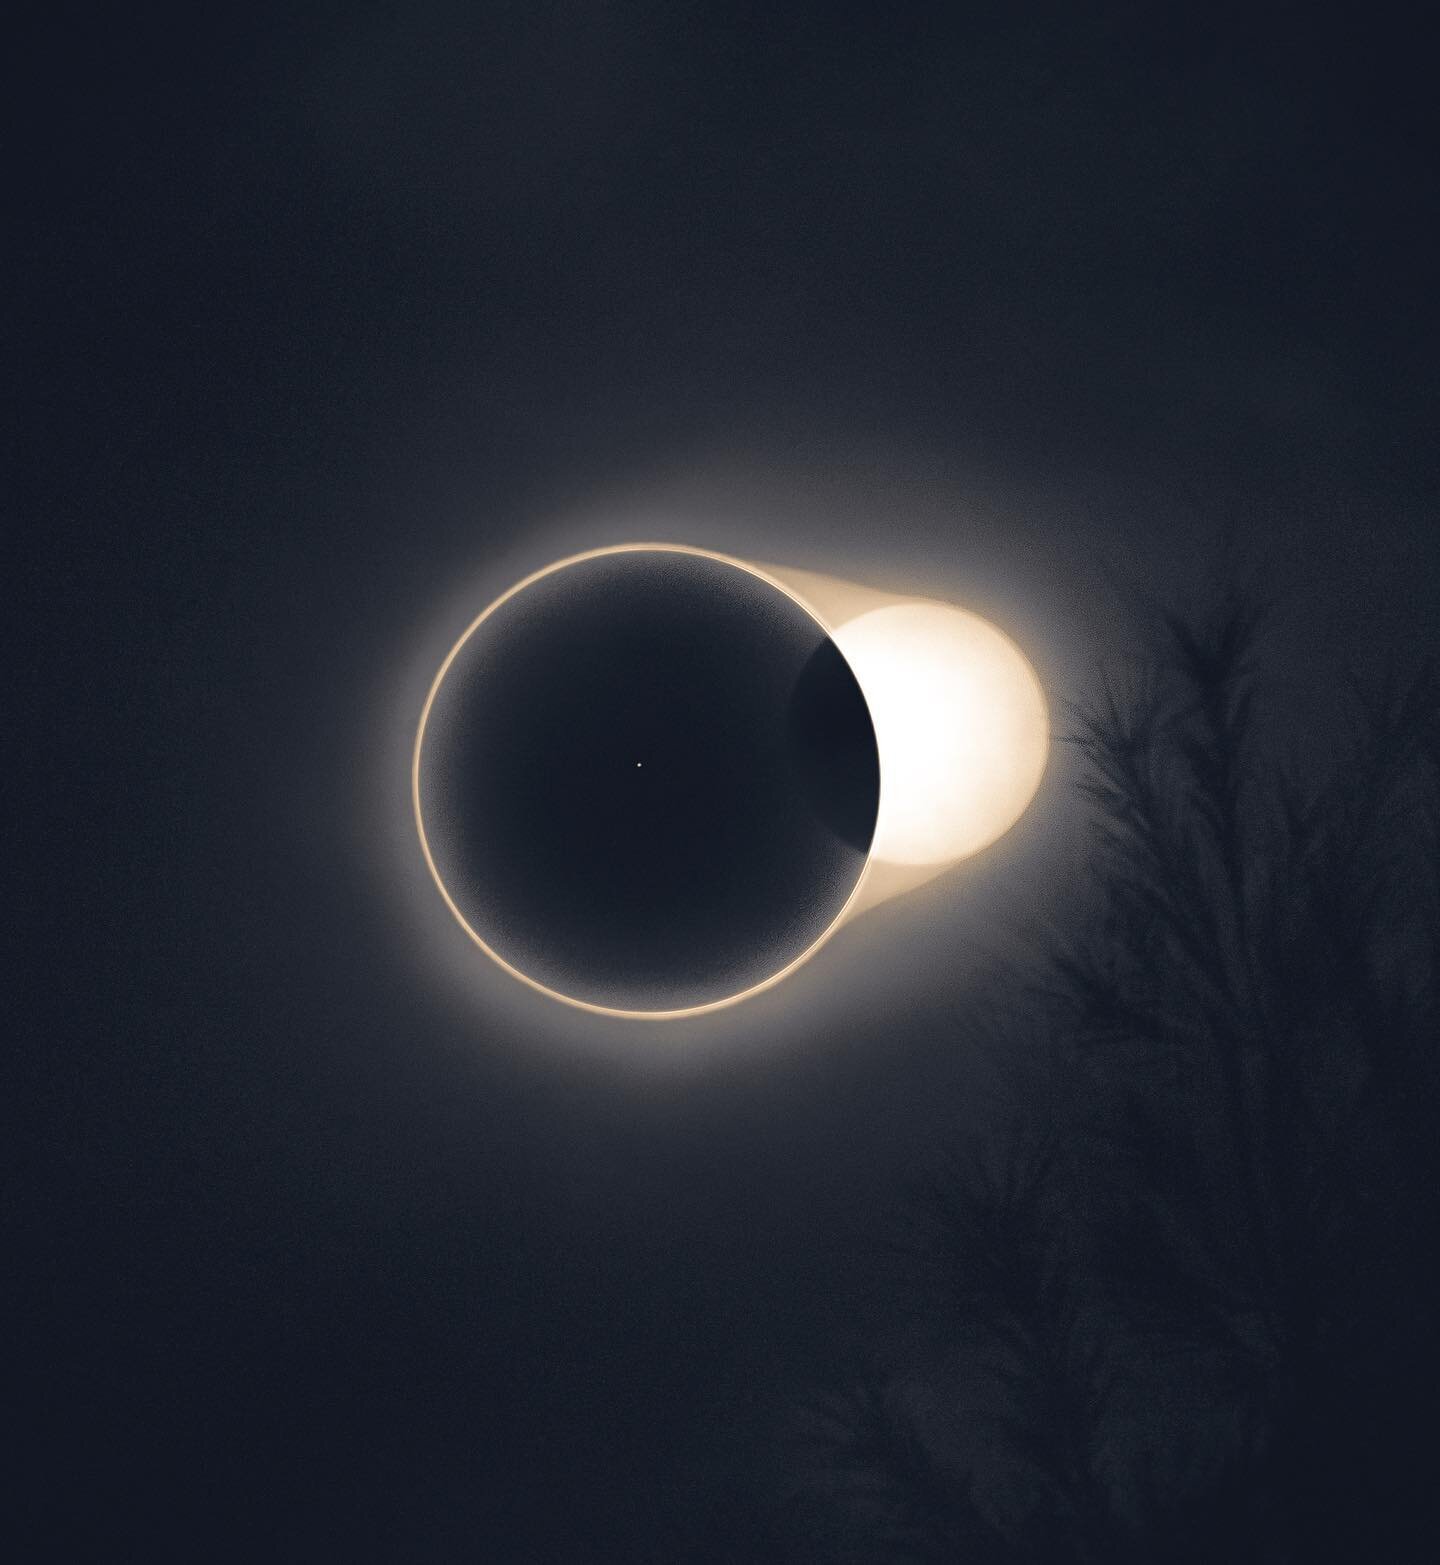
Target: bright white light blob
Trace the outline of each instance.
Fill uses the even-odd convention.
[[[1038,788],[1049,751],[1049,724],[1046,703],[1035,671],[1013,642],[985,619],[948,604],[911,600],[869,610],[839,625],[830,633],[855,674],[869,707],[878,745],[881,778],[879,810],[870,858],[882,865],[941,867],[975,854],[1003,835],[1022,815]]]

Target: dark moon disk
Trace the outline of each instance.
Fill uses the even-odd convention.
[[[545,574],[500,603],[470,631],[438,684],[425,722],[419,758],[419,814],[437,875],[469,929],[508,965],[564,998],[622,1010],[679,1010],[732,998],[780,972],[814,945],[841,913],[864,867],[879,806],[879,761],[870,714],[850,668],[821,625],[784,591],[737,565],[701,554],[647,548],[586,557]]]

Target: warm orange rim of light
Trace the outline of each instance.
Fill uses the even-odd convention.
[[[636,552],[667,552],[701,557],[740,569],[772,586],[798,605],[829,637],[833,630],[808,602],[771,574],[741,559],[701,547],[669,543],[638,542],[593,548],[561,559],[526,576],[488,604],[468,625],[445,656],[430,686],[418,721],[411,768],[412,805],[421,849],[430,874],[446,906],[472,942],[505,972],[532,990],[578,1010],[631,1020],[662,1021],[694,1016],[730,1007],[772,988],[808,961],[844,922],[863,885],[871,863],[868,853],[849,895],[832,921],[806,949],[771,976],[734,994],[698,1005],[662,1010],[629,1009],[607,1006],[575,997],[544,984],[510,963],[482,938],[465,917],[445,885],[432,854],[423,819],[420,787],[422,744],[434,701],[452,664],[475,631],[504,604],[541,579],[582,562],[606,556]]]

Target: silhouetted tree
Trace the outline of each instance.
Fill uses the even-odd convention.
[[[923,1165],[899,1216],[885,1272],[902,1283],[887,1334],[845,1383],[796,1404],[771,1531],[779,1557],[816,1560],[1147,1561],[1401,1561],[1433,1558],[1435,1509],[1428,1499],[1437,1161],[1437,963],[1440,953],[1440,693],[1432,673],[1351,696],[1343,738],[1325,768],[1301,768],[1267,740],[1256,697],[1262,614],[1238,593],[1201,619],[1167,616],[1140,674],[1071,714],[1096,834],[1083,900],[1068,934],[1052,933],[1037,969],[1007,976],[994,1012],[971,1025],[971,1041],[1018,1068],[1008,1119],[978,1147],[961,1144]]]

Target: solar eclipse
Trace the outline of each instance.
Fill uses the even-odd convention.
[[[950,605],[866,596],[859,614],[840,583],[680,545],[633,543],[571,556],[530,575],[483,609],[454,644],[429,687],[412,756],[412,801],[422,853],[441,896],[471,940],[515,978],[569,1005],[643,1020],[715,1010],[773,986],[816,952],[849,916],[979,850],[1010,827],[1036,791],[1049,743],[1040,685],[1023,656],[993,625]]]

